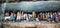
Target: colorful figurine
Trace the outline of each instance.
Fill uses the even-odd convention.
[[[50,23],[51,17],[51,15],[48,11],[48,20]]]
[[[10,19],[11,20],[15,20],[14,13],[11,12]]]
[[[32,21],[36,21],[36,13],[34,12],[32,12],[32,19],[33,17]]]
[[[54,13],[53,14],[53,19],[56,23],[57,22],[56,19],[57,15],[58,16],[56,12]]]
[[[21,16],[20,18],[20,12],[17,12],[17,19],[15,20],[20,20]]]
[[[10,19],[9,13],[5,13],[5,19],[3,20],[7,20]]]
[[[34,11],[32,14],[33,19],[34,18],[36,18],[36,13]]]
[[[48,13],[46,13],[48,12],[44,13],[44,18],[47,22],[48,18]]]
[[[41,11],[40,16],[40,20],[43,20],[43,13]]]

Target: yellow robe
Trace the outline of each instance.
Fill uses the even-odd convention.
[[[32,17],[35,18],[36,16],[35,12],[34,14],[33,12]]]

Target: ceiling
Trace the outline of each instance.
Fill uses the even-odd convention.
[[[34,12],[46,11],[60,11],[60,1],[38,1],[34,2],[30,1],[21,1],[23,2],[15,3],[7,3],[6,8],[6,10],[14,10],[14,11],[18,10],[26,12],[31,12],[36,11]]]

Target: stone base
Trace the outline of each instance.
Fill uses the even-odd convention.
[[[60,28],[60,25],[56,23],[47,23],[35,22],[26,22],[24,23],[3,23],[3,26],[6,28]]]

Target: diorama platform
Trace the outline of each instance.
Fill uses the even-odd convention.
[[[6,28],[60,28],[60,23],[54,23],[43,21],[39,22],[3,22],[3,27]]]

